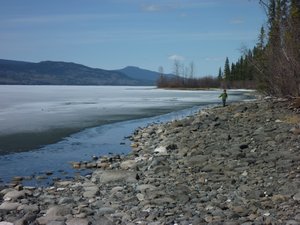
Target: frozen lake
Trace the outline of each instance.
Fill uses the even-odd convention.
[[[111,153],[126,153],[130,150],[128,140],[124,140],[124,136],[129,136],[138,126],[144,126],[149,123],[165,121],[179,118],[193,113],[204,107],[220,103],[219,96],[222,90],[208,91],[198,91],[164,90],[153,87],[97,86],[0,86],[0,179],[7,183],[11,177],[17,175],[28,176],[45,171],[54,171],[54,175],[58,177],[63,176],[56,171],[64,171],[64,177],[76,172],[71,170],[67,162],[72,161],[89,160],[92,155],[101,155]],[[229,102],[243,100],[249,98],[246,90],[229,91]]]
[[[56,142],[67,136],[88,127],[93,127],[114,122],[159,115],[173,111],[191,107],[197,105],[205,105],[219,102],[218,96],[221,91],[194,91],[164,90],[151,87],[100,86],[2,86],[0,88],[0,154],[28,150],[47,144]],[[241,92],[230,93],[229,101],[235,101],[241,99]]]

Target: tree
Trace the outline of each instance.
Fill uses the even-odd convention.
[[[164,70],[162,66],[161,65],[158,69],[159,75],[159,79],[157,81],[157,87],[164,87],[167,82],[166,77],[164,75]]]
[[[224,76],[225,80],[229,81],[230,79],[231,81],[231,74],[229,61],[228,57],[226,57],[224,69]]]
[[[181,68],[180,70],[181,66],[180,61],[175,59],[174,61],[173,70],[174,68],[174,73],[176,76],[180,76],[180,72]]]
[[[300,4],[299,0],[291,0],[291,2],[289,14],[289,20],[288,24],[289,26],[287,38],[287,50],[291,67],[291,70],[292,76],[296,82],[294,82],[295,84],[295,91],[299,97],[300,93]]]
[[[221,81],[223,80],[223,74],[221,66],[219,69],[218,76],[218,80]]]
[[[258,41],[256,45],[257,49],[261,51],[263,51],[265,47],[266,39],[266,33],[263,25],[260,30],[260,35],[259,33]]]
[[[193,79],[194,77],[195,71],[195,67],[194,62],[191,62],[189,65],[189,69],[190,75],[189,73],[189,78]]]

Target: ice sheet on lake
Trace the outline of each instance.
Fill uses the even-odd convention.
[[[153,87],[137,87],[115,86],[0,86],[0,119],[1,123],[0,130],[0,135],[11,134],[23,132],[39,132],[51,129],[69,127],[77,127],[81,128],[101,124],[101,122],[116,117],[121,121],[123,116],[133,115],[140,116],[146,113],[146,110],[157,110],[159,115],[159,109],[168,108],[184,108],[195,105],[211,102],[219,102],[218,96],[221,91],[193,91],[167,90],[157,89]],[[230,99],[235,100],[233,95]],[[151,115],[156,115],[153,111]]]

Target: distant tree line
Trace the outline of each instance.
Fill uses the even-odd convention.
[[[243,50],[243,54],[237,62],[230,65],[227,57],[226,60],[223,72],[220,67],[218,78],[223,81],[223,85],[230,87],[235,87],[238,85],[253,86],[265,93],[276,96],[300,96],[300,0],[259,0],[265,10],[267,17],[267,27],[262,27],[259,34],[256,46],[251,50]]]
[[[164,72],[163,67],[159,67],[159,72],[160,76],[158,80],[157,81],[157,87],[160,88],[216,88],[220,87],[220,81],[217,77],[209,76],[205,76],[200,78],[196,78],[194,75],[195,71],[194,63],[192,62],[188,65],[190,66],[185,66],[184,64],[177,60],[175,60],[174,63],[174,72],[173,70],[174,75],[172,76],[165,75]]]

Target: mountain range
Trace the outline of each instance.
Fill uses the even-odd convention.
[[[0,59],[0,84],[11,85],[155,85],[160,75],[158,72],[147,70],[132,66],[129,66],[119,70],[107,70],[88,67],[83,65],[70,62],[44,61],[37,63]]]

